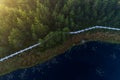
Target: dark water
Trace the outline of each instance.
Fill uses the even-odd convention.
[[[82,45],[76,46],[69,50],[65,52],[65,54],[60,55],[49,61],[43,64],[39,65],[29,68],[15,71],[8,74],[0,77],[0,80],[120,80],[120,45],[117,44],[113,44],[101,42],[89,42]]]

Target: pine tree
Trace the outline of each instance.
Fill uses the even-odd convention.
[[[11,32],[10,33],[9,37],[8,38],[9,44],[10,44],[16,49],[22,48],[24,39],[24,35],[23,35],[21,31],[20,33],[20,30],[13,28]]]

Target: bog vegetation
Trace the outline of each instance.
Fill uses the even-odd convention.
[[[7,55],[16,51],[22,49],[39,41],[43,43],[43,45],[39,47],[42,51],[49,48],[56,46],[58,44],[60,44],[66,40],[69,35],[65,33],[67,32],[84,28],[96,25],[110,26],[115,27],[120,27],[120,1],[118,0],[1,0],[0,5],[0,57]]]

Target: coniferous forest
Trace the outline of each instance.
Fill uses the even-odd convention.
[[[26,47],[39,42],[39,41],[44,43],[44,41],[48,40],[47,43],[43,44],[42,47],[43,51],[46,48],[50,48],[56,45],[56,44],[60,44],[67,39],[68,35],[67,36],[66,32],[78,30],[97,25],[107,26],[116,27],[120,27],[120,1],[118,0],[0,0],[0,57],[10,54],[16,51],[21,49],[26,48]]]

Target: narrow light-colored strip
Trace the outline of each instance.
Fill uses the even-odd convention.
[[[80,30],[79,31],[69,32],[69,34],[77,34],[87,31],[94,29],[96,29],[96,26],[95,26],[93,27],[92,27]]]
[[[36,47],[40,45],[40,43],[38,43],[36,44],[24,49],[14,53],[10,55],[0,59],[0,63],[1,62],[8,59],[17,55],[24,52]]]
[[[80,30],[79,31],[69,32],[69,34],[77,34],[85,32],[90,30],[97,29],[104,29],[113,30],[120,31],[120,28],[115,28],[102,26],[96,26],[92,27]],[[14,53],[10,55],[0,59],[0,62],[4,62],[3,61],[15,56],[26,51],[27,51],[40,45],[42,43],[38,43],[36,44],[24,49]]]
[[[69,34],[77,34],[91,30],[96,29],[104,29],[113,30],[120,31],[120,28],[115,28],[102,26],[95,26],[93,27],[92,27],[80,30],[79,31],[69,32]]]

